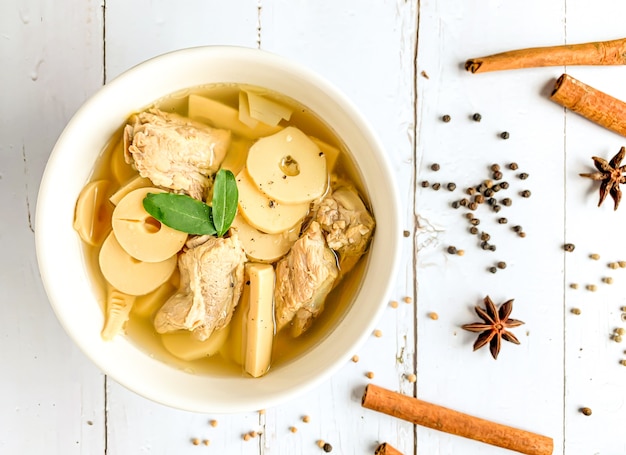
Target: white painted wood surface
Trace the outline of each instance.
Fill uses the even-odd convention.
[[[626,271],[608,269],[607,262],[626,259],[622,235],[626,208],[613,213],[610,200],[598,209],[596,186],[577,175],[590,169],[592,154],[610,158],[626,141],[549,102],[547,95],[556,77],[565,72],[626,101],[625,68],[551,68],[473,75],[461,70],[465,59],[512,48],[622,38],[626,4],[617,0],[582,1],[340,0],[133,1],[3,0],[0,4],[0,234],[0,454],[138,454],[143,453],[322,454],[315,442],[320,438],[332,443],[337,454],[372,454],[378,442],[387,441],[405,454],[498,454],[506,451],[412,425],[360,408],[360,398],[368,370],[375,373],[374,383],[485,418],[552,436],[557,454],[626,454],[623,424],[626,420],[626,367],[619,364],[626,347],[609,339],[614,328],[623,326],[620,307],[626,305]],[[381,338],[372,337],[358,354],[361,361],[348,364],[330,380],[306,396],[260,414],[202,415],[173,410],[140,398],[102,375],[66,337],[49,307],[38,276],[32,229],[39,180],[52,146],[72,113],[104,82],[145,59],[173,49],[206,44],[228,44],[257,47],[288,56],[316,70],[352,98],[380,135],[395,169],[405,209],[406,245],[394,291],[400,307],[389,307],[380,322]],[[505,170],[513,205],[500,211],[510,222],[501,226],[484,206],[477,213],[482,229],[491,233],[497,252],[483,252],[469,233],[463,210],[453,210],[449,203],[461,197],[462,189],[487,177],[490,163],[505,164],[515,160],[530,177],[523,182]],[[473,337],[459,326],[475,320],[472,309],[488,293],[497,303],[515,298],[514,316],[527,323],[516,331],[522,346],[505,345],[497,362],[484,350],[472,353]],[[421,180],[458,184],[454,193],[420,187]],[[496,260],[506,260],[508,267],[493,275],[485,271]],[[528,237],[518,239],[510,229],[513,223],[522,225]],[[467,251],[463,258],[445,253],[449,244]],[[263,436],[245,442],[241,435],[254,429]],[[561,247],[566,242],[576,243],[576,251],[565,254]],[[192,445],[192,438],[211,440],[209,447]],[[516,195],[522,188],[533,191],[529,200]],[[578,410],[590,406],[594,415],[585,418]],[[416,385],[405,379],[412,371],[418,375]],[[469,118],[476,111],[483,115],[480,124]],[[587,283],[599,286],[595,293],[584,290]],[[511,134],[506,142],[497,136],[504,130]],[[614,277],[614,285],[601,283],[605,276]],[[442,166],[438,173],[429,169],[434,161]],[[453,117],[450,123],[440,121],[444,113]],[[403,296],[413,297],[414,304],[402,303]],[[589,259],[590,252],[602,255],[599,261]]]

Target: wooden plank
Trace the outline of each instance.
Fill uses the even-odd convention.
[[[0,382],[0,453],[102,453],[104,449],[103,377],[64,334],[49,305],[39,277],[34,247],[34,213],[40,179],[47,159],[57,137],[80,103],[98,88],[102,81],[102,16],[98,1],[88,1],[65,9],[42,2],[6,0],[0,8],[0,52],[3,69],[0,73],[0,90],[2,102],[0,109],[0,184],[2,215],[0,219],[0,248],[4,259],[0,264],[0,284],[3,300],[0,310],[0,361],[3,373]]]
[[[410,233],[413,229],[413,214],[412,210],[414,147],[413,89],[414,83],[413,64],[416,41],[416,2],[343,2],[329,1],[307,2],[274,1],[263,3],[261,9],[261,48],[293,59],[317,72],[339,88],[355,103],[381,138],[392,163],[402,200],[405,227]],[[360,408],[360,399],[365,383],[372,382],[411,394],[414,386],[405,378],[414,371],[414,306],[400,303],[398,309],[388,308],[379,324],[383,337],[372,336],[358,354],[360,359],[358,363],[350,362],[330,380],[300,399],[267,411],[265,454],[300,453],[316,453],[315,441],[320,439],[330,442],[338,453],[373,453],[379,442],[387,441],[409,455],[414,451],[413,429],[411,425]],[[412,237],[407,237],[400,275],[397,279],[395,296],[397,300],[414,295]],[[304,413],[312,416],[309,424],[302,424],[301,417]],[[297,426],[297,434],[289,434],[289,426]],[[371,380],[365,376],[368,371],[375,374]]]
[[[599,183],[580,177],[578,173],[595,171],[591,155],[611,159],[626,142],[623,137],[603,129],[573,113],[566,112],[566,187],[567,239],[576,245],[575,251],[565,256],[566,284],[580,283],[579,291],[566,287],[566,330],[565,363],[566,367],[565,446],[567,453],[626,453],[626,446],[621,423],[626,420],[624,385],[625,367],[619,364],[620,360],[626,359],[625,346],[612,340],[611,336],[616,328],[626,328],[626,322],[621,319],[620,307],[626,305],[624,297],[626,278],[624,269],[613,270],[607,266],[610,262],[622,260],[626,255],[626,249],[621,242],[623,227],[626,223],[626,213],[623,206],[614,212],[612,199],[608,197],[601,207],[597,208]],[[581,1],[568,1],[566,38],[568,43],[620,38],[625,35],[620,20],[626,12],[626,5],[620,2],[599,1],[591,5]],[[626,89],[623,83],[624,67],[571,67],[566,69],[569,75],[625,101]],[[581,407],[589,407],[593,414],[587,417],[580,412]],[[597,291],[592,293],[584,288],[589,284],[597,285]],[[604,277],[612,277],[615,282],[611,285],[601,282]],[[578,316],[568,312],[574,307],[582,311]],[[589,258],[592,253],[600,254],[600,259],[596,261]]]
[[[418,242],[418,397],[471,414],[554,437],[556,454],[562,452],[563,380],[563,253],[560,249],[564,234],[563,184],[563,115],[551,109],[545,97],[545,86],[559,69],[533,70],[472,75],[462,69],[465,59],[521,47],[563,43],[564,4],[533,2],[515,5],[498,1],[481,4],[458,1],[423,2],[420,14],[418,65],[419,161],[418,181],[440,182],[442,190],[418,187],[416,209],[422,228]],[[515,298],[513,317],[526,321],[526,325],[512,331],[521,339],[521,347],[504,342],[498,361],[491,359],[487,348],[472,353],[474,335],[459,328],[478,319],[471,308],[481,302],[489,294],[497,304]],[[492,178],[489,166],[498,163],[510,188],[495,195],[498,200],[509,197],[514,203],[497,214],[482,205],[473,214],[481,221],[477,231],[490,233],[496,252],[481,250],[479,238],[468,233],[467,209],[452,209],[451,202],[467,197],[463,189]],[[418,453],[497,454],[500,450],[419,427]],[[514,161],[532,177],[523,181],[504,166]],[[510,226],[521,224],[528,237],[518,238]],[[487,269],[504,260],[508,266],[492,275]],[[465,256],[447,254],[449,245],[465,251]],[[528,201],[517,194],[526,188],[533,192]],[[448,182],[454,182],[458,188],[452,193],[445,189]],[[474,112],[483,115],[480,123],[471,119]],[[507,141],[498,136],[506,130],[511,135]],[[429,167],[436,162],[442,168],[436,173]],[[505,216],[509,223],[501,226],[496,220]],[[442,121],[443,114],[452,116],[449,124]],[[427,316],[432,312],[439,314],[436,321]],[[532,23],[533,34],[526,33]]]

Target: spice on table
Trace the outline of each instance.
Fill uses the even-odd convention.
[[[493,274],[497,273],[497,268],[493,266],[488,268],[488,271]]]
[[[570,286],[570,288],[574,289],[578,289],[579,288],[579,284],[577,283],[571,283]]]
[[[587,416],[591,416],[592,415],[592,411],[591,408],[587,407],[584,407],[580,409],[580,411],[583,415]]]
[[[469,228],[469,232],[472,234],[477,234],[478,232],[478,228],[474,226],[473,226]]]
[[[218,421],[214,419],[209,422],[212,427],[217,427],[218,423]]]
[[[475,210],[478,208],[478,203],[474,201],[468,204],[468,207],[469,209],[474,211]]]
[[[408,304],[412,303],[413,299],[409,296],[405,296],[403,299],[404,302]]]
[[[576,113],[601,126],[626,137],[626,103],[619,100],[566,74],[562,74],[556,82],[550,98],[558,104]]]
[[[398,302],[396,300],[392,300],[390,303],[390,306],[395,309],[396,308],[398,308]]]
[[[613,284],[613,278],[611,277],[603,277],[602,280],[603,283],[608,284]]]
[[[572,314],[576,315],[580,315],[581,314],[581,310],[578,308],[573,308],[570,310]]]
[[[512,200],[509,198],[505,198],[501,200],[502,205],[507,206],[507,207],[512,205]]]
[[[452,182],[451,182],[446,185],[446,186],[449,191],[454,191],[456,188],[456,184]]]
[[[406,375],[407,382],[408,381],[410,383],[415,383],[417,379],[416,375],[413,373]]]
[[[626,366],[626,360],[622,359],[624,360],[620,360],[620,364],[623,366]]]
[[[624,340],[623,339],[621,335],[614,335],[613,338],[614,341],[618,343],[620,343]]]
[[[431,164],[430,169],[434,171],[439,171],[440,169],[440,164],[436,163],[432,163],[434,164]]]
[[[197,438],[193,438],[191,442],[192,442],[192,444],[196,446],[200,444],[200,440]]]
[[[612,269],[617,269],[619,268],[619,264],[616,262],[612,262],[608,264],[608,267]]]
[[[500,181],[499,186],[503,189],[508,189],[509,187],[509,183],[505,181],[501,182]]]
[[[501,138],[507,140],[505,139],[509,139],[510,135],[509,132],[505,131],[500,134],[500,136]]]
[[[374,373],[372,372],[367,372],[365,375],[367,378],[372,379],[374,378]]]
[[[210,440],[206,439],[205,438],[202,442],[205,446],[209,446],[210,444]]]
[[[480,194],[478,194],[474,196],[474,202],[480,204],[484,203],[485,199],[484,195]]]
[[[508,167],[511,170],[517,170],[519,167],[517,163],[515,162],[513,162],[509,164]]]
[[[351,362],[357,363],[359,360],[359,356],[357,355],[353,355],[351,359],[353,361]]]
[[[450,254],[456,254],[457,252],[457,251],[456,247],[452,246],[448,246],[447,251]]]
[[[323,447],[325,443],[325,441],[321,440],[319,440],[315,443],[319,446],[317,447],[323,448]]]
[[[434,312],[430,312],[429,314],[428,312],[428,317],[432,320],[438,320],[439,318],[438,313]]]
[[[442,121],[446,123],[450,122],[451,120],[451,116],[446,114],[442,116]]]
[[[625,329],[621,327],[620,328],[616,328],[614,332],[618,335],[621,336],[626,335],[626,329]]]
[[[506,262],[502,261],[500,261],[496,264],[499,269],[505,269],[507,266]]]
[[[489,343],[490,347],[490,352],[494,359],[497,359],[501,346],[502,339],[516,344],[520,344],[519,340],[507,329],[521,326],[525,323],[515,319],[509,318],[513,308],[513,299],[506,301],[498,309],[488,295],[484,299],[485,309],[475,305],[475,311],[483,322],[462,325],[462,328],[469,331],[480,333],[473,346],[474,352]]]
[[[433,183],[431,188],[436,191],[440,190],[441,184],[437,182],[438,183]]]
[[[373,335],[378,338],[382,337],[383,334],[381,330],[380,329],[376,329],[375,331],[374,329]]]
[[[480,224],[480,220],[476,218],[474,218],[470,219],[470,221],[471,225],[476,226]]]
[[[492,177],[495,180],[500,180],[504,177],[503,176],[502,172],[498,171],[494,171],[496,172],[493,172]]]
[[[597,286],[594,284],[589,284],[585,286],[588,291],[595,292],[597,290]]]
[[[529,48],[512,50],[483,57],[468,59],[465,64],[465,69],[471,73],[539,67],[554,66],[597,65],[619,65],[626,64],[626,39],[617,39],[615,40]]]
[[[389,444],[387,443],[381,443],[376,449],[374,453],[374,455],[402,455],[402,453]]]
[[[298,431],[297,427],[293,426],[291,426],[290,428],[289,426],[289,431],[292,433],[296,433]]]
[[[522,180],[526,180],[529,176],[529,174],[527,173],[520,173],[518,176],[518,178]]]
[[[529,198],[531,196],[531,192],[528,190],[523,190],[520,194],[521,196],[525,198]]]
[[[322,448],[324,451],[324,452],[328,453],[332,452],[333,448],[331,444],[329,443],[325,443]]]
[[[460,256],[464,256],[465,252],[466,251],[462,249],[458,249],[457,251],[457,255]]]
[[[548,437],[493,422],[466,414],[389,390],[377,386],[373,384],[367,384],[362,399],[362,406],[366,408],[408,421],[414,424],[483,442],[492,445],[530,455],[549,455],[553,453],[553,440]]]
[[[477,122],[480,122],[482,119],[482,117],[480,113],[474,113],[472,117],[473,120]]]
[[[310,423],[310,416],[306,415],[305,414],[302,418],[302,421],[305,423]]]
[[[567,243],[563,245],[563,249],[567,252],[573,252],[575,248],[575,245],[571,243]]]
[[[598,260],[600,259],[600,255],[596,253],[594,253],[589,255],[590,259],[594,260]]]
[[[499,205],[493,205],[492,208],[493,211],[497,213],[501,210],[501,206]]]
[[[245,441],[249,441],[251,438],[250,434],[248,433],[244,433],[246,434],[242,435],[242,439]]]
[[[620,268],[626,268],[626,261],[618,261],[618,264]]]
[[[499,218],[497,219],[499,220],[497,220],[499,224],[504,224],[508,223],[508,222],[507,218],[503,217]]]
[[[622,313],[621,316],[621,320],[625,322],[626,322],[626,313]]]
[[[490,240],[490,234],[489,234],[486,232],[482,232],[480,238],[481,240],[486,242]]]
[[[421,182],[421,187],[425,188],[429,187],[430,183],[427,181],[425,180]]]
[[[608,194],[611,196],[614,202],[614,211],[618,208],[622,195],[619,185],[626,183],[626,177],[623,175],[626,171],[626,166],[621,166],[621,163],[626,153],[626,147],[621,147],[618,153],[608,162],[604,159],[596,156],[591,157],[598,172],[590,173],[581,173],[580,176],[590,178],[593,180],[602,181],[599,191],[599,200],[598,207],[602,204]]]
[[[406,230],[403,231],[403,235],[406,239],[406,237],[410,237],[410,231]]]

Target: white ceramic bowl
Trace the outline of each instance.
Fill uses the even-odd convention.
[[[391,170],[384,152],[372,129],[348,99],[326,81],[290,60],[255,49],[216,46],[186,49],[159,56],[134,67],[106,85],[83,105],[67,125],[50,156],[41,184],[36,212],[36,238],[37,254],[42,280],[55,313],[70,337],[101,370],[129,389],[149,399],[177,408],[200,412],[241,412],[267,408],[295,397],[328,378],[347,361],[371,333],[389,297],[397,270],[401,233],[399,205]],[[122,335],[106,343],[100,337],[103,318],[88,272],[79,238],[72,226],[76,198],[90,177],[96,160],[109,139],[131,114],[164,96],[182,89],[217,82],[245,83],[264,87],[286,95],[308,107],[332,127],[351,152],[361,172],[377,223],[377,227],[363,283],[345,317],[320,343],[295,360],[273,369],[262,378],[222,378],[191,374],[152,358]]]

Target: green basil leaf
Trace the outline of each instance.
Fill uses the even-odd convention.
[[[163,224],[169,227],[189,234],[202,235],[206,234],[211,235],[216,235],[216,230],[211,218],[211,208],[203,202],[182,194],[166,193],[148,193],[143,201],[143,205],[146,211],[153,217]]]
[[[220,169],[216,175],[213,189],[212,206],[212,218],[218,236],[222,236],[227,232],[233,221],[237,212],[238,200],[238,190],[234,174],[229,170]]]

